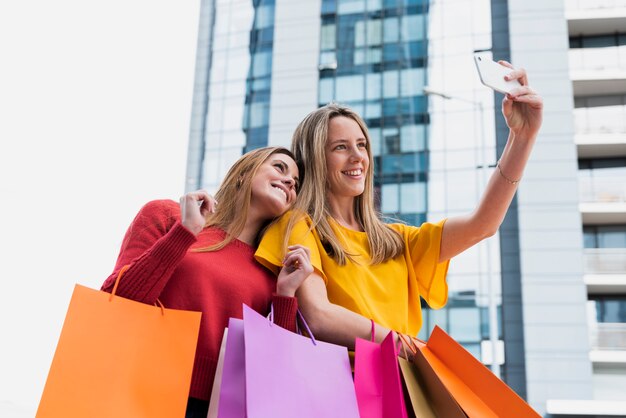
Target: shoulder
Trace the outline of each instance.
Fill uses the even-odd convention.
[[[160,229],[165,228],[166,230],[179,220],[180,220],[180,208],[178,203],[172,200],[163,199],[161,200],[152,200],[143,205],[137,214],[133,222],[134,225],[154,226]]]
[[[386,225],[406,238],[417,237],[420,233],[425,234],[441,234],[446,218],[438,222],[425,222],[419,226],[415,226],[407,224],[399,223],[392,223]]]

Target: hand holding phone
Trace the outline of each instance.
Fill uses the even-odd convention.
[[[477,55],[475,55],[474,58],[481,82],[486,86],[491,88],[503,94],[509,93],[514,89],[521,86],[521,84],[517,79],[508,81],[504,79],[505,76],[512,72],[512,69],[504,66],[496,62]]]

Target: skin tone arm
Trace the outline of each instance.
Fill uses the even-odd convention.
[[[517,188],[503,177],[517,181],[521,177],[541,124],[543,104],[541,98],[528,85],[526,71],[518,68],[510,73],[509,79],[519,79],[522,86],[503,99],[502,111],[510,131],[509,138],[500,161],[500,168],[503,174],[496,170],[490,180],[476,210],[468,215],[448,219],[444,227],[443,232],[440,261],[445,261],[467,249],[496,232],[502,222]],[[343,345],[353,350],[355,337],[370,339],[370,323],[369,319],[332,303],[328,299],[325,285],[322,278],[314,273],[302,284],[297,293],[300,307],[308,318],[313,332],[320,339]],[[376,340],[380,343],[390,330],[376,324]],[[510,64],[500,61],[503,65],[513,68]]]
[[[482,240],[495,234],[500,226],[504,218],[517,189],[517,184],[512,184],[511,180],[516,181],[521,178],[541,125],[543,103],[541,98],[529,87],[526,72],[522,69],[517,69],[510,73],[509,79],[518,79],[522,85],[504,98],[502,105],[502,112],[510,129],[508,140],[500,160],[500,167],[494,171],[475,210],[467,215],[449,218],[444,224],[439,262],[448,260],[476,244]],[[500,61],[505,66],[513,68],[508,62]]]

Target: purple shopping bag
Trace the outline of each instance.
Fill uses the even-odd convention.
[[[328,417],[359,418],[358,409],[347,349],[343,347],[319,341],[287,331],[245,305],[243,309],[243,320],[230,319],[227,336],[218,409],[218,418],[311,418]]]
[[[228,331],[226,335],[226,344],[224,354],[221,382],[214,382],[214,384],[220,384],[217,418],[246,418],[245,368],[244,335],[243,321],[239,319],[229,318]],[[211,409],[208,416],[212,416]]]
[[[405,405],[402,384],[400,378],[397,353],[393,333],[391,331],[381,344],[357,338],[355,346],[355,361],[354,382],[358,403],[359,410],[361,418],[407,418],[407,413]],[[372,340],[374,339],[373,328],[372,329]]]

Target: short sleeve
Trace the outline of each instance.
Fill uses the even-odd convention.
[[[437,223],[424,223],[419,228],[411,227],[407,227],[407,246],[411,263],[419,288],[420,294],[432,309],[438,309],[442,307],[446,304],[448,295],[448,289],[446,279],[449,263],[449,259],[443,262],[439,262],[442,235],[445,219]]]
[[[285,254],[284,239],[291,216],[297,216],[292,212],[288,212],[267,228],[255,253],[255,259],[261,264],[270,270],[276,275],[278,275],[282,266],[282,261]],[[309,217],[302,214],[302,218],[295,223],[289,235],[288,245],[294,245],[298,244],[307,247],[310,251],[312,265],[316,273],[320,275],[326,283],[327,279],[323,271],[320,251],[324,251],[316,232],[310,229],[311,222]]]

